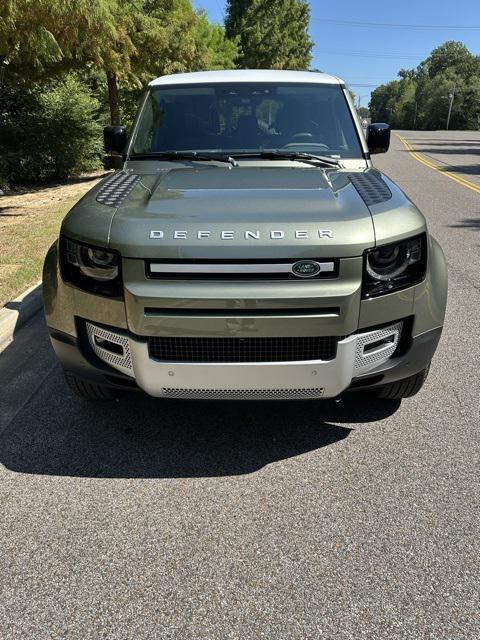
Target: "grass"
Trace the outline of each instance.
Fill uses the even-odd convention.
[[[87,182],[83,182],[39,189],[24,193],[0,197],[0,307],[17,296],[40,279],[44,260],[47,250],[58,236],[61,221],[71,207],[78,201],[81,196],[95,184],[91,178]]]

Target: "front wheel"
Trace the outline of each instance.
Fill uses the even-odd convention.
[[[428,375],[430,364],[428,367],[416,374],[410,377],[386,385],[380,388],[377,393],[377,397],[390,400],[398,400],[416,395],[422,388]]]
[[[68,387],[79,397],[92,401],[103,401],[112,400],[120,396],[120,392],[107,386],[101,385],[84,380],[78,377],[70,371],[64,370],[65,381]]]

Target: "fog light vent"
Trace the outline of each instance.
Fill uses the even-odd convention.
[[[128,337],[118,334],[106,329],[98,327],[86,321],[87,334],[91,346],[95,354],[104,362],[118,370],[131,376],[133,375],[133,369]]]
[[[124,349],[122,345],[103,338],[99,338],[96,334],[93,335],[94,339],[95,345],[100,348],[115,354],[122,356],[124,356]]]
[[[366,333],[357,335],[355,363],[355,375],[368,371],[388,360],[394,353],[398,344],[401,334],[403,322],[398,322],[396,324]]]

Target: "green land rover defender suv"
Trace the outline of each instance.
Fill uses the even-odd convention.
[[[371,124],[364,134],[345,84],[336,77],[310,72],[249,70],[190,73],[162,77],[149,83],[129,137],[122,125],[105,128],[105,149],[118,168],[86,194],[64,218],[58,241],[49,249],[44,268],[44,306],[52,343],[71,389],[90,399],[112,398],[122,390],[142,390],[155,397],[202,399],[330,399],[350,390],[375,392],[381,398],[401,398],[413,395],[422,387],[441,334],[446,305],[447,279],[445,258],[437,242],[428,234],[424,216],[391,180],[373,167],[369,155],[387,151],[391,135],[387,124]]]

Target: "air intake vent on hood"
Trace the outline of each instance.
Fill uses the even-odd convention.
[[[391,191],[378,172],[374,171],[370,171],[366,173],[361,173],[349,174],[349,178],[359,194],[367,206],[375,205],[390,199],[392,195]]]
[[[115,207],[120,206],[125,199],[140,180],[140,176],[133,174],[129,174],[122,172],[116,173],[104,183],[97,193],[96,201],[108,206]]]

